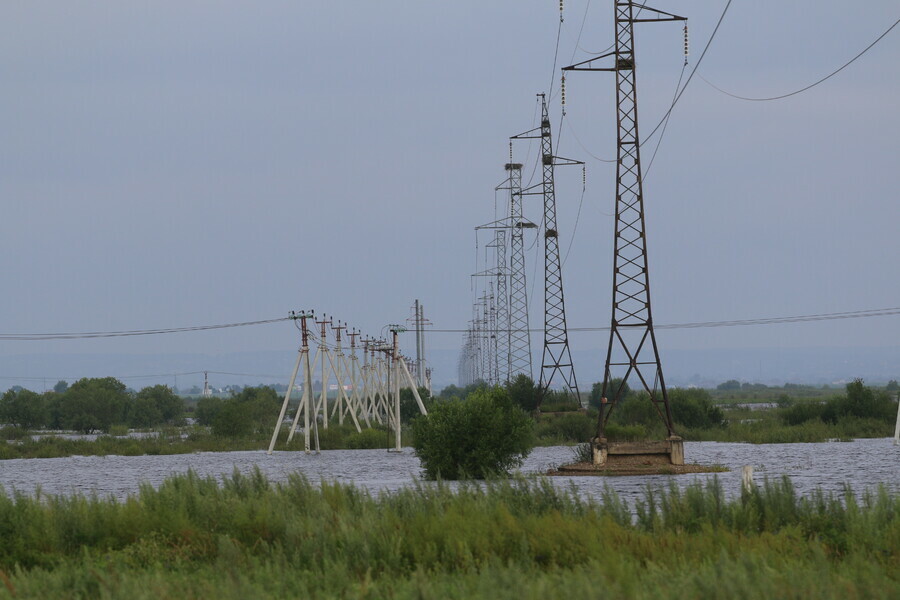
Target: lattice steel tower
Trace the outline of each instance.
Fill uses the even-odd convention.
[[[544,344],[539,389],[538,408],[557,373],[562,377],[566,391],[573,394],[580,403],[580,398],[568,341],[557,223],[554,176],[555,165],[572,165],[584,163],[554,156],[550,123],[545,94],[540,94],[542,102],[542,117],[540,131],[542,154],[543,177],[542,188],[543,195],[545,228],[544,237],[545,244]]]
[[[524,229],[536,227],[533,223],[523,219],[522,198],[522,163],[506,163],[505,168],[509,175],[511,239],[509,316],[510,322],[509,332],[510,362],[509,378],[513,380],[519,373],[532,377],[532,364],[525,268],[524,237]]]
[[[509,381],[510,369],[510,325],[509,300],[507,283],[506,240],[506,231],[498,228],[495,232],[495,239],[489,246],[495,248],[496,258],[496,341],[497,363],[497,378],[501,384]]]
[[[617,127],[618,132],[612,314],[610,336],[602,392],[602,401],[597,428],[597,438],[604,438],[609,416],[621,398],[625,383],[633,376],[637,377],[666,425],[669,435],[674,436],[672,416],[657,347],[651,311],[638,127],[634,45],[634,22],[682,21],[686,18],[627,1],[615,0],[615,51],[563,68],[563,71],[609,71],[615,73],[616,85]],[[615,66],[603,68],[594,67],[594,61],[613,57]],[[621,377],[619,385],[611,386],[612,380]]]

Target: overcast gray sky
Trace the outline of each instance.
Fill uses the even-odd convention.
[[[31,1],[0,4],[0,282],[0,332],[88,331],[190,326],[280,317],[292,309],[315,308],[376,336],[385,324],[404,320],[418,297],[437,328],[463,328],[470,317],[473,292],[468,275],[477,269],[474,226],[494,218],[495,186],[503,179],[508,136],[535,126],[535,95],[550,86],[559,19],[558,1],[425,2]],[[847,69],[806,93],[775,102],[744,102],[727,97],[695,77],[675,110],[645,186],[654,310],[657,323],[739,319],[900,306],[898,184],[900,180],[900,27]],[[900,17],[896,1],[734,1],[698,73],[724,89],[747,96],[781,95],[812,83],[853,57]],[[587,191],[564,274],[570,326],[608,325],[611,281],[613,166],[591,158],[615,156],[614,85],[610,73],[574,73],[567,78],[567,122],[560,127],[559,96],[554,96],[550,114],[561,155],[587,161]],[[668,348],[897,345],[897,316],[844,322],[664,332],[659,343]],[[109,340],[0,343],[0,355],[49,352],[213,352],[296,349],[296,331],[285,324],[217,332]],[[683,62],[680,24],[639,24],[637,39],[641,127],[648,134],[670,103]],[[611,44],[612,1],[567,1],[557,67],[585,58]],[[726,2],[660,1],[654,6],[689,17],[692,69]],[[557,171],[561,245],[570,245],[581,192],[581,174],[575,169]],[[581,350],[605,347],[606,333],[573,335],[572,345]],[[433,334],[430,346],[457,349],[461,334]],[[538,151],[517,148],[528,178]],[[540,287],[532,300],[532,323],[541,324]],[[539,202],[532,197],[525,212],[538,222]]]

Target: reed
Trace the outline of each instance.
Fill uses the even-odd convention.
[[[531,598],[580,593],[593,598],[600,590],[618,597],[896,597],[900,589],[900,500],[884,488],[857,494],[848,489],[840,498],[825,493],[799,496],[787,480],[773,481],[729,501],[717,480],[687,488],[649,488],[633,507],[608,489],[596,498],[582,498],[541,478],[478,482],[419,484],[397,492],[374,495],[351,486],[324,482],[314,484],[296,474],[283,483],[272,483],[258,472],[216,480],[189,473],[168,479],[156,489],[147,484],[125,501],[86,496],[0,495],[0,597],[320,597]]]

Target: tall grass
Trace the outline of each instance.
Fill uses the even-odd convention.
[[[555,597],[570,593],[594,597],[601,591],[620,597],[896,597],[900,590],[900,499],[883,489],[856,495],[848,489],[843,500],[821,493],[801,498],[786,480],[771,482],[734,500],[727,500],[717,481],[687,488],[648,489],[633,511],[611,490],[588,500],[541,479],[427,485],[375,496],[351,486],[323,482],[317,486],[296,474],[283,483],[271,483],[258,471],[247,476],[236,473],[220,482],[191,473],[167,479],[157,490],[148,485],[123,502],[95,497],[0,495],[0,597],[247,597],[286,596],[394,598]]]

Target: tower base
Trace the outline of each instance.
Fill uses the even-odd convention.
[[[658,464],[684,465],[684,450],[682,437],[672,436],[664,440],[658,441],[630,442],[610,442],[605,438],[595,438],[591,440],[592,461],[595,466],[611,466],[635,464]]]

